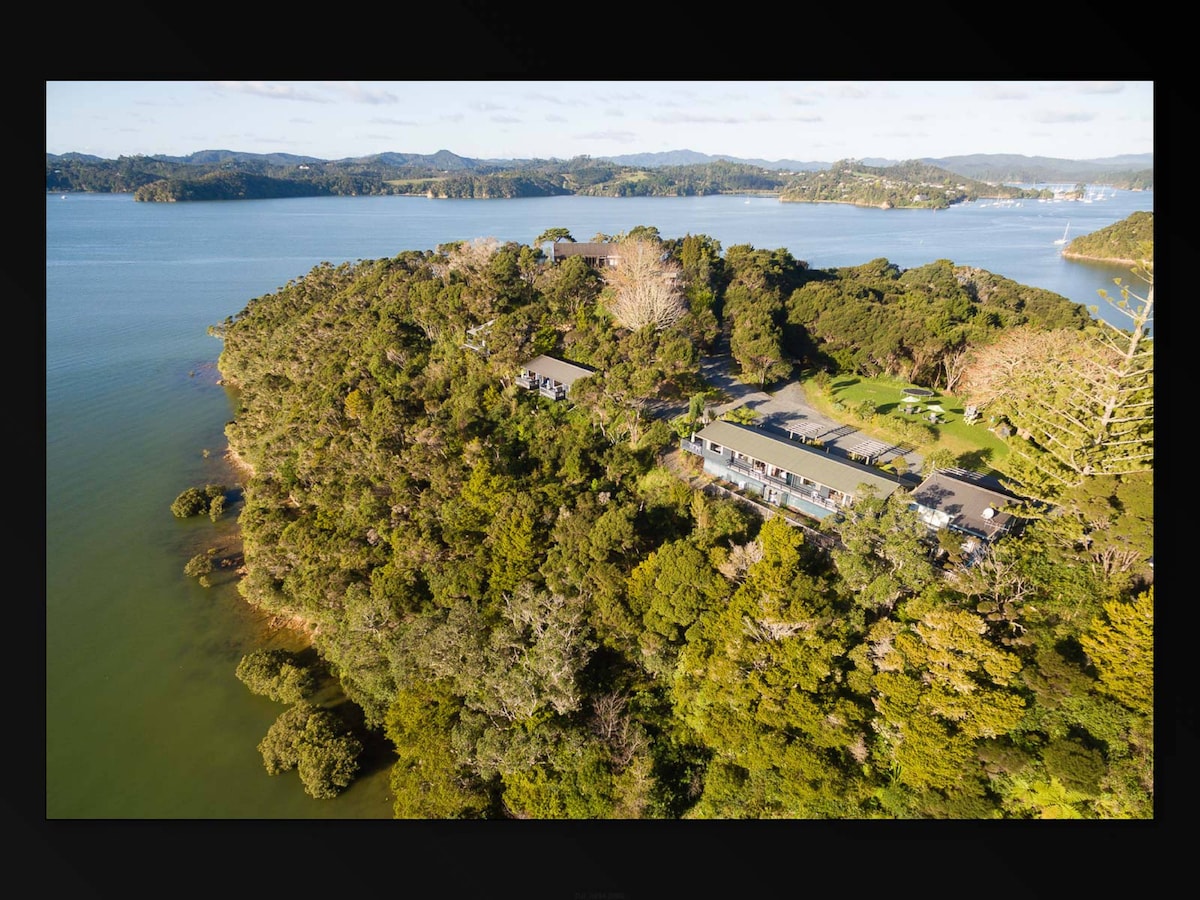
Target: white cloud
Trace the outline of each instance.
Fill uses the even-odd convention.
[[[850,83],[832,83],[828,89],[828,96],[843,100],[865,99],[870,97],[871,93],[859,85]]]
[[[301,88],[296,85],[284,83],[271,83],[259,81],[217,81],[212,83],[213,87],[224,91],[248,94],[269,99],[297,100],[306,102],[327,103],[334,102],[329,98]]]
[[[1049,124],[1068,124],[1094,121],[1097,117],[1094,113],[1080,111],[1040,110],[1032,113],[1030,117],[1034,121]]]
[[[639,140],[639,134],[629,131],[598,131],[578,134],[572,136],[577,140],[613,141],[619,143],[628,144]]]
[[[982,98],[989,100],[1016,101],[1028,99],[1031,95],[1028,89],[1017,85],[1009,84],[984,84],[977,88],[976,93]]]
[[[1087,82],[1079,86],[1079,92],[1085,94],[1115,94],[1120,93],[1125,90],[1125,85],[1121,82]]]
[[[656,115],[651,117],[653,121],[663,124],[739,124],[746,122],[748,118],[725,115],[708,115],[692,113],[681,113],[668,115]]]

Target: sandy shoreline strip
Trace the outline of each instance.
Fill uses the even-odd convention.
[[[224,456],[228,463],[241,475],[246,477],[250,477],[254,475],[255,471],[252,465],[241,456],[234,447],[228,446],[225,452]]]

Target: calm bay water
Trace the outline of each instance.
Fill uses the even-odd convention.
[[[179,491],[194,484],[233,481],[222,460],[224,423],[233,415],[233,400],[217,383],[215,364],[221,347],[205,330],[319,263],[387,257],[456,240],[488,237],[529,243],[548,227],[567,227],[578,240],[654,225],[665,238],[707,233],[727,247],[785,248],[815,268],[856,265],[882,256],[907,269],[944,258],[1062,294],[1125,326],[1098,298],[1127,268],[1065,261],[1054,243],[1068,223],[1074,238],[1153,207],[1152,192],[1109,192],[1109,198],[1091,203],[966,204],[944,211],[875,210],[835,205],[785,204],[759,197],[609,199],[572,197],[495,201],[449,201],[380,197],[161,204],[135,203],[129,195],[48,195],[46,215],[47,658],[47,819],[386,818],[391,814],[386,768],[367,774],[336,800],[318,801],[306,796],[295,773],[268,777],[255,747],[284,706],[251,694],[233,675],[242,654],[281,639],[240,598],[227,574],[206,590],[181,573],[192,554],[231,542],[234,522],[176,521],[168,507]]]

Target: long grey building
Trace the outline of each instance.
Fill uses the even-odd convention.
[[[757,429],[719,420],[708,425],[690,440],[684,438],[680,448],[703,458],[705,472],[759,495],[769,503],[792,509],[814,518],[823,518],[853,503],[867,485],[875,490],[876,496],[887,497],[900,486],[898,481],[868,466],[849,461],[795,441],[771,436]]]

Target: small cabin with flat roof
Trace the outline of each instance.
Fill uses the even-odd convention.
[[[593,369],[546,355],[540,355],[522,365],[519,373],[515,379],[516,384],[529,390],[534,390],[553,400],[561,400],[567,397],[574,382],[581,378],[595,374]]]
[[[581,256],[590,267],[597,268],[614,267],[619,263],[618,244],[611,242],[588,242],[556,241],[551,244],[551,262],[556,263],[573,256]]]

